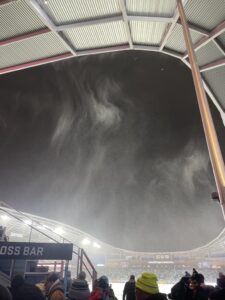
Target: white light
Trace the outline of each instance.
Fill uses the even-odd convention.
[[[104,264],[100,264],[100,263],[95,266],[99,267],[104,267]]]
[[[45,228],[44,226],[39,225],[38,224],[37,229],[42,230],[46,229]]]
[[[91,241],[89,239],[85,238],[82,240],[82,244],[85,245],[90,245],[91,243]]]
[[[19,233],[11,232],[10,235],[12,237],[17,237],[22,238],[23,236],[23,234]]]
[[[9,220],[10,219],[7,215],[3,215],[0,217],[4,220]]]
[[[62,234],[64,233],[63,229],[60,227],[56,227],[58,228],[55,228],[54,232],[61,235]]]
[[[24,223],[28,225],[32,225],[32,221],[30,220],[24,220]]]
[[[93,247],[97,248],[101,248],[101,247],[98,243],[94,242],[93,245]]]

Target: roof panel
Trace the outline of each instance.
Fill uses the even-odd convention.
[[[48,0],[46,4],[44,2],[42,6],[55,23],[59,25],[78,21],[95,19],[101,17],[106,17],[112,15],[117,15],[122,13],[119,4],[119,0],[78,0],[74,1],[64,0],[65,1],[59,0]]]
[[[11,44],[0,47],[0,68],[21,64],[26,62],[33,61],[43,58],[52,56],[68,52],[68,51],[64,46],[55,33],[51,32],[37,36],[21,41],[16,42]]]
[[[6,5],[0,6],[0,40],[2,40],[29,32],[46,27],[43,22],[39,19],[33,11],[26,3],[24,0],[20,1],[14,1]]]
[[[64,31],[65,33],[72,43],[77,50],[97,48],[112,46],[117,45],[121,45],[128,44],[128,41],[124,22],[120,21],[116,22],[113,22],[101,24],[92,25],[92,26],[79,27]]]
[[[219,36],[218,39],[222,44],[225,48],[225,32]]]
[[[159,45],[161,41],[164,32],[167,25],[167,23],[155,22],[148,22],[132,21],[130,23],[132,35],[132,37],[134,44],[155,45]]]
[[[224,57],[224,56],[212,40],[210,43],[209,43],[205,46],[201,48],[197,51],[196,52],[197,59],[199,66],[202,66],[209,63],[221,58]]]
[[[128,13],[132,15],[156,16],[169,17],[173,17],[176,6],[176,0],[127,0],[126,2]]]
[[[183,53],[186,51],[186,47],[183,35],[182,27],[180,24],[176,24],[165,46],[167,48],[178,52]],[[199,39],[203,37],[203,35],[202,34],[195,31],[190,31],[191,36],[193,43],[197,42]]]
[[[185,11],[188,21],[201,27],[208,30],[212,30],[214,28],[221,22],[225,19],[225,1],[223,0],[189,0],[186,6],[185,7]]]
[[[225,66],[222,66],[205,72],[203,72],[204,77],[210,86],[213,92],[218,99],[224,110],[225,110],[225,70]]]

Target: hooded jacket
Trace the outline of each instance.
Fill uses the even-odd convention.
[[[88,300],[90,296],[90,292],[87,281],[86,280],[76,279],[73,282],[71,287],[69,291],[69,299],[72,300]]]

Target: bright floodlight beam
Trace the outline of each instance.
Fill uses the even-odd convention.
[[[196,92],[199,107],[202,121],[207,144],[210,158],[214,175],[219,197],[223,213],[225,219],[225,172],[224,163],[222,155],[214,125],[208,103],[203,83],[197,62],[196,56],[194,50],[188,25],[183,6],[182,0],[177,0],[177,4],[184,36],[186,46],[191,67],[192,74]]]

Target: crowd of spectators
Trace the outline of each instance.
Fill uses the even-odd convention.
[[[67,283],[66,290],[64,289],[65,285],[57,273],[50,273],[45,281],[41,284],[35,285],[27,283],[22,275],[18,274],[13,277],[10,287],[6,287],[0,286],[0,299],[3,300],[84,300],[118,300],[116,297],[107,277],[104,275],[101,276],[93,282],[92,291],[90,291],[85,272],[80,272],[77,278]],[[143,272],[135,281],[135,275],[131,274],[129,281],[125,282],[123,293],[123,300],[164,300],[168,299],[173,300],[225,300],[225,275],[220,272],[216,282],[216,286],[208,285],[205,282],[205,278],[203,274],[193,269],[192,274],[186,272],[172,288],[170,293],[167,295],[159,292],[158,279],[154,272]]]

